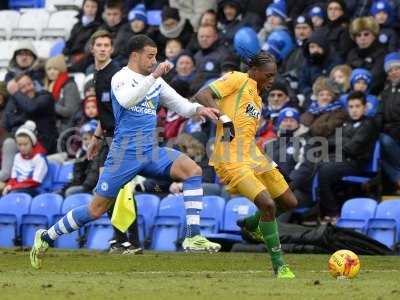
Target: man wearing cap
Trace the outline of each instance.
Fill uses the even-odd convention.
[[[9,64],[5,80],[7,83],[21,73],[25,73],[29,74],[34,81],[36,86],[40,86],[44,77],[44,69],[40,67],[36,50],[34,46],[30,40],[23,40],[19,41],[16,47],[12,58]]]
[[[290,73],[290,81],[298,81],[300,69],[302,65],[303,65],[305,61],[304,52],[302,47],[306,41],[311,35],[313,31],[312,23],[310,19],[305,15],[301,15],[296,18],[294,25],[294,29],[295,39],[297,47],[290,53],[288,57],[284,62],[282,69],[283,73]]]
[[[373,77],[371,91],[372,94],[379,94],[382,90],[384,85],[385,75],[383,67],[384,59],[386,52],[385,47],[378,42],[379,30],[379,26],[373,17],[361,17],[352,21],[350,28],[350,35],[357,45],[357,47],[353,48],[348,54],[347,59],[347,63],[352,69],[359,68],[364,68],[371,72]]]
[[[380,95],[381,101],[377,116],[378,123],[382,132],[380,140],[383,153],[382,158],[383,169],[390,179],[395,185],[396,193],[400,196],[400,159],[399,155],[400,151],[400,52],[394,52],[386,55],[384,62],[384,69],[388,76],[386,88]]]

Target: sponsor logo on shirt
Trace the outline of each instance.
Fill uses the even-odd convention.
[[[245,112],[248,116],[253,118],[258,119],[260,118],[260,111],[258,110],[257,109],[252,103],[248,103],[246,107],[246,111]]]

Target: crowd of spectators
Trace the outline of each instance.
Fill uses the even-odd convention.
[[[126,42],[132,36],[145,33],[158,44],[158,61],[167,60],[175,66],[165,79],[184,97],[190,98],[201,88],[227,72],[244,70],[245,66],[234,52],[233,41],[236,31],[248,25],[258,33],[259,46],[275,55],[279,72],[270,91],[262,93],[263,105],[256,144],[274,159],[286,177],[299,200],[301,206],[312,205],[312,178],[319,173],[320,217],[333,222],[341,210],[336,195],[341,176],[362,174],[373,155],[376,142],[380,142],[382,171],[390,183],[385,188],[389,193],[400,194],[400,57],[400,0],[330,0],[326,1],[260,0],[210,0],[206,1],[158,0],[147,1],[85,0],[62,54],[43,61],[38,55],[30,40],[20,40],[14,52],[4,82],[0,82],[1,150],[0,187],[5,194],[13,190],[37,188],[48,170],[37,156],[46,154],[48,159],[62,161],[76,159],[73,182],[58,193],[66,195],[79,191],[91,192],[99,172],[89,171],[98,168],[85,157],[87,141],[93,133],[97,119],[97,104],[105,95],[95,95],[93,77],[94,67],[89,41],[92,34],[100,29],[109,31],[113,38],[113,59],[123,67],[128,61]],[[178,148],[193,158],[206,170],[203,177],[207,193],[226,196],[223,186],[207,163],[214,135],[215,124],[198,117],[186,119],[161,107],[158,113],[158,124],[161,129],[160,142]],[[181,184],[141,178],[136,180],[137,190],[165,194],[182,192]],[[83,98],[70,74],[82,71],[86,76]],[[147,10],[161,10],[161,24],[157,26],[148,25]]]

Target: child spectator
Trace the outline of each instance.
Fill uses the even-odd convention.
[[[365,167],[372,157],[375,143],[378,136],[378,130],[374,120],[364,115],[367,109],[367,101],[363,92],[354,92],[349,95],[347,109],[350,120],[342,125],[342,144],[343,153],[342,162],[337,156],[334,161],[320,163],[319,169],[319,194],[321,214],[324,217],[323,222],[335,223],[340,213],[341,204],[335,196],[335,189],[340,182],[342,177],[353,175],[361,175]]]
[[[166,42],[165,53],[166,59],[170,62],[175,65],[176,64],[176,60],[178,56],[182,50],[183,49],[181,41],[177,39],[170,39]]]
[[[372,74],[368,71],[364,69],[359,68],[353,70],[350,79],[351,91],[360,92],[364,93],[366,97],[367,104],[367,108],[366,112],[367,116],[371,117],[375,116],[378,109],[379,101],[377,97],[373,95],[369,94],[370,88],[371,88]],[[344,107],[348,106],[347,105],[348,94],[344,94],[340,99]]]
[[[279,29],[287,30],[286,23],[287,15],[285,1],[279,1],[271,4],[266,8],[266,17],[267,17],[262,29],[258,33],[258,37],[260,44],[264,44],[272,31]]]
[[[64,56],[60,55],[48,59],[45,66],[46,76],[44,83],[45,89],[51,93],[55,102],[55,109],[57,120],[57,127],[59,134],[68,129],[73,117],[79,109],[81,100],[78,88],[73,78],[69,76]]]
[[[338,86],[341,94],[347,93],[350,89],[350,79],[352,71],[352,69],[347,65],[339,65],[335,67],[334,67],[330,73],[329,78],[335,82]]]
[[[296,135],[296,131],[300,128],[300,114],[298,110],[294,108],[288,107],[280,111],[276,124],[277,128],[277,138],[266,144],[266,152],[268,156],[272,158],[273,161],[277,163],[280,170],[284,176],[289,177],[289,175],[294,169],[298,161],[299,151],[302,144],[304,144],[304,140]]]
[[[369,13],[373,16],[380,27],[380,31],[378,39],[380,43],[386,46],[388,51],[391,52],[398,50],[399,42],[399,38],[396,32],[392,27],[394,18],[392,12],[394,9],[387,0],[380,0],[378,1],[374,1],[372,5]]]
[[[391,182],[395,183],[396,194],[400,195],[400,123],[400,52],[389,53],[385,58],[384,69],[388,75],[386,88],[380,95],[381,100],[377,118],[382,133],[380,139],[382,150],[382,163],[384,172],[387,174]]]
[[[48,170],[47,162],[44,156],[45,150],[37,140],[36,133],[36,124],[32,121],[28,121],[17,130],[15,136],[18,149],[19,152],[15,156],[12,169],[11,178],[7,183],[3,190],[3,195],[12,192],[22,192],[30,194],[31,196],[35,196],[39,193],[38,189],[45,178]]]
[[[95,95],[94,83],[93,78],[87,81],[84,87],[84,100],[82,101],[81,108],[75,115],[73,119],[72,123],[70,127],[80,127],[84,124],[94,119],[97,120],[98,114],[97,99]]]
[[[193,56],[188,52],[187,51],[183,51],[182,53],[177,56],[176,61],[175,68],[176,74],[173,79],[173,81],[180,80],[185,81],[189,83],[194,79],[195,75],[195,64]]]
[[[325,16],[326,18],[324,11],[321,6],[317,5],[315,6],[314,6],[310,9],[308,14],[311,20],[314,30],[323,26],[325,21]]]
[[[76,156],[76,160],[73,167],[73,176],[72,181],[59,192],[61,194],[66,197],[73,194],[78,193],[91,193],[97,182],[99,174],[99,165],[98,160],[88,160],[86,154],[88,148],[97,126],[97,121],[93,120],[89,122],[84,124],[80,129],[80,134],[82,142],[81,148],[77,151]]]

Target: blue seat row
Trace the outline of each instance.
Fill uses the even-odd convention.
[[[32,199],[29,195],[21,193],[5,195],[0,200],[0,247],[13,247],[17,239],[21,238],[22,246],[28,247],[32,246],[35,231],[41,228],[47,228],[56,222],[72,208],[86,204],[90,201],[91,195],[87,194],[75,194],[63,199],[60,195],[45,193]],[[138,208],[139,238],[141,242],[151,241],[149,248],[160,251],[176,251],[178,247],[178,241],[184,237],[186,228],[184,201],[182,196],[169,196],[161,200],[157,196],[148,194],[140,194],[135,196]],[[203,209],[201,213],[201,231],[203,235],[214,238],[227,239],[241,242],[240,230],[235,221],[255,212],[257,207],[250,201],[242,197],[234,198],[227,202],[223,198],[216,196],[204,196],[203,201]],[[90,223],[80,230],[68,235],[61,236],[55,243],[55,247],[72,249],[81,247],[84,236],[86,241],[85,248],[103,250],[108,249],[108,241],[112,238],[113,232],[108,216],[103,217]]]
[[[41,185],[39,189],[42,193],[51,192],[55,191],[60,189],[71,181],[73,176],[73,163],[68,163],[60,164],[52,162],[48,162],[48,172]]]
[[[378,204],[375,200],[367,198],[355,198],[346,201],[342,208],[341,216],[336,225],[339,227],[350,228],[367,235],[392,248],[394,244],[400,241],[400,199],[390,200],[384,201]]]

